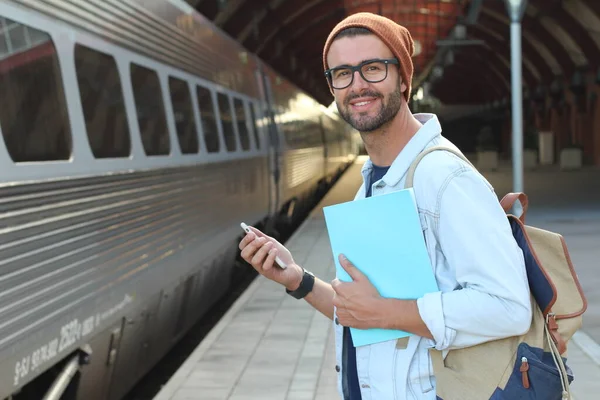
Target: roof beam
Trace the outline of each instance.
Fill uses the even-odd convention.
[[[225,8],[219,11],[215,17],[213,21],[218,27],[223,27],[229,19],[235,16],[243,15],[242,11],[243,11],[245,5],[245,9],[254,9],[254,3],[249,7],[250,2],[245,0],[231,0],[226,3]],[[262,2],[259,0],[254,0],[257,2]]]
[[[487,50],[484,52],[474,52],[468,55],[466,54],[460,54],[455,58],[460,62],[470,62],[479,67],[479,70],[488,72],[494,82],[497,82],[499,90],[503,96],[510,93],[511,89],[510,72],[511,74],[510,68],[501,62],[489,62],[493,59],[492,50]]]
[[[477,23],[483,0],[471,0],[471,1],[468,7],[467,16],[465,22],[470,25]]]
[[[510,91],[511,85],[510,83],[511,69],[510,61],[502,56],[495,50],[486,48],[486,49],[482,51],[473,52],[468,56],[474,59],[480,61],[483,66],[497,71],[496,73],[505,84],[508,91]]]
[[[575,65],[573,61],[564,46],[560,43],[543,27],[539,21],[525,14],[524,14],[521,25],[523,30],[528,32],[532,36],[536,37],[538,41],[542,42],[556,58],[562,70],[564,75],[572,74],[575,69]],[[506,25],[508,32],[510,23],[505,9],[500,2],[484,2],[484,6],[482,6],[481,12],[486,14],[498,20]]]
[[[437,97],[444,103],[449,104],[485,103],[494,99],[490,94],[490,85],[482,75],[474,74],[475,78],[466,80],[463,78],[473,73],[473,68],[467,64],[460,64],[444,73],[444,79],[433,86],[431,90],[432,94]]]
[[[293,39],[283,42],[282,45],[287,48],[291,47],[296,54],[299,60],[305,60],[303,54],[309,52],[316,47],[322,49],[330,32],[345,15],[345,9],[339,9],[319,19],[314,20],[310,23],[307,23],[305,27],[302,31],[297,33]],[[267,56],[265,53],[265,59]]]
[[[263,9],[261,10],[257,10],[253,12],[251,18],[251,22],[244,27],[242,31],[238,34],[236,38],[238,42],[243,44],[249,37],[253,37],[257,41],[260,35],[259,26],[260,21],[268,15],[269,11],[268,9]],[[244,46],[249,49],[252,49],[252,47]]]
[[[466,84],[461,84],[455,81],[460,81],[461,77],[471,74],[472,72],[466,65],[462,65],[453,69],[448,75],[449,79],[446,81],[437,83],[430,88],[430,93],[444,104],[478,104],[487,103],[500,98],[501,100],[502,96],[497,94],[493,87],[486,86],[484,81],[479,79],[470,81]],[[461,93],[460,99],[454,93]]]
[[[218,0],[202,0],[197,3],[196,8],[197,11],[209,19],[213,20],[220,10],[219,11],[219,7]]]
[[[572,38],[580,46],[588,61],[588,64],[597,64],[600,60],[600,50],[592,38],[589,31],[582,26],[570,13],[563,8],[562,1],[542,0],[528,0],[539,9],[538,16],[547,16],[555,20]]]
[[[529,57],[540,73],[543,82],[549,83],[554,79],[554,75],[551,69],[540,53],[534,48],[528,40],[522,40],[522,47],[523,55]],[[479,30],[483,27],[490,29],[505,38],[509,35],[508,27],[485,14],[480,16],[479,21],[480,21],[476,26]]]
[[[242,42],[244,46],[255,51],[258,49],[262,42],[269,32],[271,32],[273,26],[281,27],[282,21],[287,19],[289,15],[293,15],[303,6],[303,2],[299,2],[290,0],[287,0],[274,9],[268,8],[266,14],[259,22],[257,28],[259,33],[258,37],[251,37],[245,38]]]
[[[245,1],[234,14],[227,20],[222,23],[223,29],[229,33],[233,37],[239,38],[238,37],[248,26],[253,27],[254,20],[259,11],[267,8],[269,2],[265,0],[245,0]]]
[[[273,23],[266,26],[261,42],[257,48],[257,53],[261,53],[277,34],[283,29],[281,36],[289,36],[289,32],[294,32],[294,28],[298,23],[291,27],[296,20],[303,24],[311,20],[304,15],[316,11],[317,15],[323,12],[323,8],[332,5],[337,6],[341,6],[341,2],[339,0],[335,1],[330,0],[320,7],[319,7],[324,0],[312,0],[305,3],[303,7],[297,9],[290,14],[283,14],[273,19],[279,23]],[[303,19],[299,17],[303,15]]]
[[[510,65],[510,43],[505,41],[501,41],[476,25],[475,25],[470,28],[471,36],[474,38],[483,40],[500,56]],[[528,85],[535,85],[537,81],[534,72],[530,69],[525,61],[530,62],[527,55],[523,54],[523,77]]]
[[[550,51],[557,56],[557,60],[559,63],[564,74],[572,74],[575,70],[576,66],[564,45],[555,39],[555,37],[549,33],[537,19],[532,18],[527,15],[524,15],[523,20],[523,26],[549,48]]]
[[[597,14],[598,17],[600,17],[600,2],[599,2],[596,0],[589,0],[585,1],[583,0],[579,0],[582,1],[584,3]]]
[[[322,4],[320,3],[324,0],[317,0],[309,3],[290,18],[286,18],[278,19],[279,23],[266,27],[260,43],[256,50],[259,55],[263,53],[269,54],[272,49],[273,39],[277,36],[284,38],[284,42],[289,42],[308,28],[309,24],[307,21],[313,21],[338,10],[343,8],[342,2],[338,0],[329,0]]]
[[[467,69],[470,74],[465,76],[473,76],[478,75],[482,76],[485,82],[484,85],[488,85],[494,88],[494,90],[498,96],[500,98],[510,93],[510,76],[506,76],[494,66],[490,67],[489,64],[489,59],[478,55],[474,57],[470,55],[469,56],[465,55],[460,55],[456,57],[456,65],[460,67],[468,67]]]

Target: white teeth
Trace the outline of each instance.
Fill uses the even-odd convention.
[[[356,106],[362,106],[370,103],[370,101],[362,101],[364,102],[355,103]]]

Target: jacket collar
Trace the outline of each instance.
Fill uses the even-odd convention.
[[[436,114],[422,113],[413,115],[423,125],[410,140],[394,160],[386,174],[382,179],[385,184],[389,186],[395,186],[404,176],[407,172],[412,162],[418,155],[433,139],[441,135],[441,126]],[[361,172],[366,182],[368,182],[367,178],[371,172],[373,164],[369,158],[362,167]]]

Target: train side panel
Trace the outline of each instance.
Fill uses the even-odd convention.
[[[14,110],[3,110],[0,121],[4,141],[1,145],[3,172],[0,190],[2,200],[0,237],[2,330],[0,348],[0,396],[8,396],[87,341],[107,347],[94,349],[94,366],[109,358],[121,380],[129,383],[118,386],[110,393],[120,395],[153,363],[125,356],[139,353],[154,359],[165,352],[196,318],[227,289],[241,220],[258,224],[267,214],[269,173],[264,139],[254,133],[251,111],[257,100],[129,51],[83,31],[66,28],[48,17],[6,4],[2,24],[12,31],[20,30],[36,40],[17,48],[0,62],[6,79],[0,89],[3,104],[12,104]],[[111,58],[121,91],[120,111],[91,104],[88,99],[117,92],[93,92],[84,62],[76,57],[82,49]],[[157,89],[144,95],[157,101],[146,102],[135,92],[135,68],[143,69],[147,87]],[[121,136],[113,136],[111,144],[98,143],[92,133],[119,125]],[[39,75],[49,79],[50,88],[42,92],[32,84]],[[186,87],[192,108],[177,108]],[[197,127],[190,132],[180,132],[180,118]],[[209,152],[207,148],[215,136],[220,150]],[[38,143],[41,133],[46,131],[53,141]],[[205,111],[204,103],[211,104],[213,125]],[[173,89],[172,83],[184,82],[183,91]],[[189,150],[193,135],[199,151]],[[26,128],[29,136],[19,136],[19,128]],[[120,345],[115,348],[112,336],[120,337]],[[142,113],[155,110],[162,118]],[[94,127],[106,120],[114,125]],[[36,30],[34,26],[48,27],[47,32]],[[202,99],[199,87],[210,97]],[[154,128],[147,137],[148,125]]]

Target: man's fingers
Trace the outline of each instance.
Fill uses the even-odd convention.
[[[249,240],[248,235],[240,242],[241,254],[242,258],[249,262],[249,258],[253,256],[258,247],[257,244],[257,239],[255,239]]]
[[[266,241],[266,239],[264,238],[257,238],[252,241],[242,250],[241,255],[244,260],[251,264],[253,263],[252,259],[256,254],[257,252]]]
[[[340,254],[338,258],[343,269],[349,274],[353,281],[361,280],[364,276],[361,271],[357,268],[342,254]]]
[[[331,281],[331,285],[334,291],[337,295],[343,295],[343,294],[348,287],[354,284],[353,282],[343,282],[336,278]]]
[[[272,246],[271,246],[270,250],[267,252],[267,256],[263,264],[263,270],[266,271],[270,270],[273,267],[277,253],[277,249]]]
[[[263,244],[262,245],[255,254],[253,258],[251,263],[256,267],[258,267],[262,268],[265,259],[267,255],[267,253],[272,247],[272,242],[264,243],[264,239],[265,238],[261,238],[258,240],[262,239],[263,240]]]
[[[258,237],[262,237],[268,240],[273,240],[273,238],[272,238],[256,228],[249,226],[249,229]]]
[[[238,247],[241,251],[242,250],[255,239],[256,239],[257,236],[253,233],[247,233],[242,239],[239,244]]]

